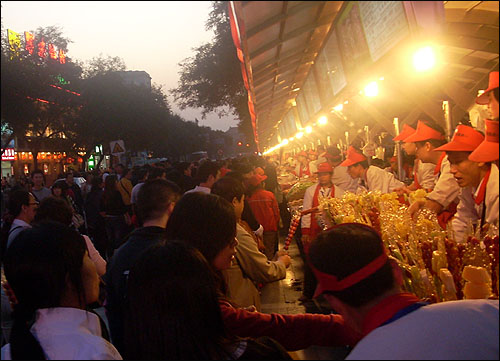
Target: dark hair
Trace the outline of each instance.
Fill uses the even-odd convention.
[[[144,167],[140,167],[142,168],[136,169],[134,171],[134,176],[137,180],[138,181],[142,180],[148,173],[148,169]]]
[[[220,168],[220,166],[215,162],[209,161],[211,160],[206,160],[199,166],[196,174],[196,178],[197,184],[203,183],[207,181],[210,175],[213,175],[214,179],[217,175],[217,173]]]
[[[8,204],[7,208],[9,212],[13,217],[17,217],[21,213],[23,205],[28,206],[30,202],[30,193],[23,189],[17,189],[9,193]]]
[[[172,182],[158,177],[157,179],[149,180],[142,185],[138,192],[136,205],[137,209],[137,213],[140,223],[142,223],[147,220],[158,218],[165,214],[172,202],[177,202],[181,194],[179,186]]]
[[[233,199],[235,198],[240,202],[242,197],[245,192],[245,188],[243,186],[241,182],[232,177],[224,177],[215,182],[210,193],[218,195],[222,197],[228,201],[232,203]]]
[[[313,266],[320,271],[335,276],[341,280],[357,271],[385,252],[382,240],[378,233],[372,228],[362,224],[349,223],[339,225],[328,231],[321,233],[316,240],[312,242],[309,252],[309,259]],[[379,270],[361,281],[346,289],[339,291],[326,291],[326,293],[332,294],[343,302],[355,307],[359,307],[374,299],[393,287],[394,280],[389,260]]]
[[[212,194],[197,192],[191,192],[184,195],[176,205],[167,223],[166,232],[167,239],[178,239],[183,240],[198,249],[211,264],[217,255],[234,240],[236,233],[236,217],[233,205],[223,198]]]
[[[58,180],[53,184],[51,188],[52,192],[53,195],[54,193],[53,189],[56,188],[58,188],[62,190],[61,195],[62,197],[66,197],[67,193],[67,191],[69,188],[69,187],[65,181],[66,180]]]
[[[127,307],[125,315],[125,358],[149,360],[170,359],[184,360],[193,359],[228,359],[230,356],[225,348],[234,338],[230,338],[226,331],[218,300],[217,284],[208,262],[196,248],[181,241],[172,240],[154,245],[142,254],[131,268],[128,280],[128,288]]]
[[[41,174],[45,182],[45,176],[42,170],[38,169],[36,169],[31,172],[31,176],[32,180],[34,176],[36,174]]]
[[[166,170],[162,167],[152,167],[149,172],[149,177],[147,178],[152,179],[161,178],[163,174],[166,174]]]
[[[4,261],[5,276],[18,301],[13,308],[13,325],[10,337],[10,343],[12,359],[45,359],[44,353],[39,343],[30,331],[30,323],[34,318],[37,309],[59,307],[61,299],[67,289],[68,278],[75,288],[80,300],[85,301],[85,295],[81,272],[86,246],[83,237],[76,231],[67,226],[54,222],[46,222],[21,231],[14,242],[7,250]]]
[[[90,191],[93,192],[100,190],[100,186],[102,185],[103,181],[101,176],[99,175],[93,175],[90,182],[91,186],[91,187]]]
[[[33,224],[48,220],[59,222],[69,226],[72,222],[73,210],[69,204],[65,199],[58,198],[51,196],[42,200],[39,205],[37,212],[33,221]]]

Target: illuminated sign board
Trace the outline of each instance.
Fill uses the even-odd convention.
[[[15,159],[15,149],[13,148],[6,148],[4,152],[1,157],[1,160],[4,161],[14,161]]]
[[[66,56],[64,50],[60,49],[56,49],[55,45],[51,43],[47,44],[42,37],[38,42],[35,42],[35,37],[32,33],[25,31],[24,34],[24,48],[29,55],[38,55],[41,59],[49,58],[62,64],[66,64]],[[21,44],[21,35],[9,29],[7,29],[8,38],[10,51],[11,51],[11,58],[20,56]]]

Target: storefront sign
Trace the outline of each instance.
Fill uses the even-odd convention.
[[[2,155],[1,158],[2,161],[14,161],[15,159],[15,150],[12,148],[7,148]]]

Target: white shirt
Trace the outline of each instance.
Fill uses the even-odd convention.
[[[376,166],[369,166],[366,172],[366,189],[369,191],[379,191],[382,193],[390,193],[394,191],[394,189],[399,188],[404,186],[404,183],[396,179],[393,174],[386,171]]]
[[[189,190],[184,193],[185,194],[193,192],[201,192],[210,194],[211,192],[211,188],[201,186],[197,185],[194,189]]]
[[[57,360],[104,360],[108,359],[121,360],[121,356],[114,346],[102,337],[101,326],[97,315],[80,309],[72,308],[59,307],[53,308],[40,309],[36,311],[36,320],[31,329],[32,334],[39,342],[44,352],[48,359]],[[10,343],[1,348],[1,356],[2,360],[11,359],[10,348]]]
[[[11,245],[13,241],[22,230],[26,228],[31,228],[31,225],[20,219],[15,218],[11,226],[9,231],[7,244],[7,248]]]
[[[134,204],[137,202],[137,196],[140,189],[144,183],[145,182],[141,182],[137,184],[132,188],[131,195],[131,203]]]
[[[432,192],[428,194],[427,198],[436,202],[440,204],[443,208],[447,208],[450,203],[455,202],[458,204],[458,196],[460,192],[460,188],[453,175],[450,169],[450,164],[446,155],[442,161],[439,173],[435,175],[436,181],[434,188]]]
[[[499,300],[461,300],[433,304],[422,307],[384,326],[378,327],[363,338],[354,348],[345,360],[362,360],[371,359],[382,360],[386,359],[401,360],[437,360],[441,359],[452,360],[464,359],[473,360],[499,360]]]
[[[459,197],[459,202],[455,216],[452,221],[452,225],[455,236],[456,242],[465,242],[464,237],[469,221],[476,222],[480,222],[481,216],[483,212],[483,207],[486,206],[485,221],[486,223],[495,224],[499,221],[499,171],[496,165],[492,163],[491,167],[491,171],[486,188],[485,201],[478,205],[474,201],[477,196],[483,182],[484,178],[481,181],[477,189],[470,187],[462,188]]]
[[[312,208],[314,194],[318,184],[314,184],[306,189],[304,196],[303,203],[303,210],[307,210]],[[307,214],[301,217],[301,227],[302,229],[306,228],[310,228],[311,222],[311,214]],[[318,197],[321,195],[326,196],[330,196],[333,187],[321,187],[318,193]],[[334,190],[335,188],[334,198],[342,198],[344,191],[343,189],[333,184]]]
[[[415,165],[417,168],[417,179],[420,186],[424,189],[433,189],[435,185],[436,179],[434,173],[435,165],[431,163],[423,163],[418,159],[415,160]]]

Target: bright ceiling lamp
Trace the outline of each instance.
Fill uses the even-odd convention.
[[[436,64],[436,58],[434,50],[431,46],[426,46],[416,51],[413,57],[413,64],[415,68],[418,72],[422,72],[427,71],[433,68]]]
[[[287,145],[289,143],[288,139],[284,139],[281,143],[281,145]]]
[[[310,134],[312,131],[312,127],[311,126],[307,126],[305,129],[306,133]]]
[[[318,120],[318,124],[320,125],[324,125],[327,124],[327,117],[325,116],[321,116]]]
[[[333,108],[333,109],[338,112],[341,112],[343,109],[343,104],[339,104],[337,105]]]
[[[298,139],[302,138],[302,137],[304,133],[302,132],[298,132],[295,137]]]
[[[374,81],[365,86],[364,91],[365,96],[372,97],[373,97],[377,96],[379,92],[378,85],[376,81]]]

